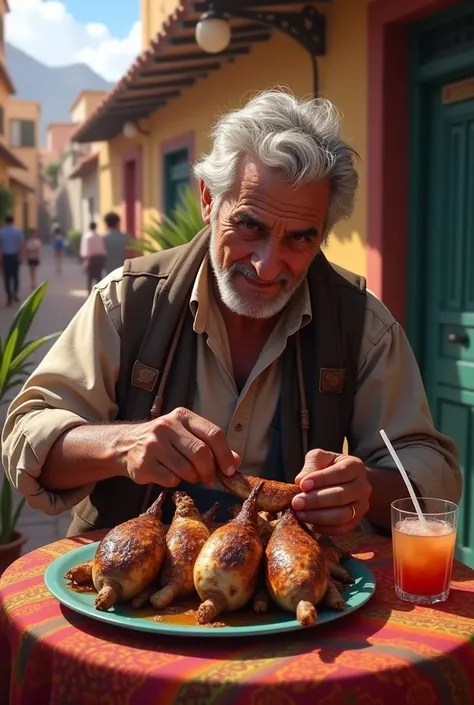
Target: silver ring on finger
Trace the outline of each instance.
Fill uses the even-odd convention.
[[[352,515],[350,521],[353,521],[356,515],[356,510],[353,504],[351,502],[350,505],[349,505],[352,511]]]

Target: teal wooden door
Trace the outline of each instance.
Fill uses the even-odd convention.
[[[181,199],[181,195],[185,189],[189,186],[190,174],[189,154],[187,148],[183,148],[169,153],[165,157],[165,166],[164,170],[165,176],[165,214],[170,217]]]
[[[458,533],[457,558],[474,568],[474,99],[443,105],[441,87],[431,93],[430,120],[430,143],[426,171],[428,194],[426,256],[427,273],[426,310],[426,354],[424,374],[430,404],[436,425],[440,431],[453,438],[459,449],[464,486]]]

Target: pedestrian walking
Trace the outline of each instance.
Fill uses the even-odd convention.
[[[136,256],[137,252],[130,255],[127,250],[133,244],[133,238],[129,235],[121,231],[120,226],[120,216],[114,212],[108,212],[103,219],[106,226],[107,232],[104,238],[107,254],[107,258],[106,269],[108,274],[118,268],[123,266],[125,258],[128,256]]]
[[[10,215],[5,218],[5,225],[0,230],[0,250],[2,257],[2,267],[4,280],[4,284],[7,300],[7,306],[11,306],[15,302],[19,302],[19,270],[24,254],[24,244],[25,240],[23,232],[18,228],[14,226],[14,217]]]
[[[30,281],[30,285],[32,292],[37,286],[37,271],[41,262],[42,254],[42,244],[37,234],[36,230],[31,230],[27,238],[25,246],[27,263],[29,268]]]
[[[89,231],[82,235],[80,249],[80,254],[87,277],[87,286],[88,294],[90,294],[93,283],[98,283],[102,278],[106,260],[107,254],[104,237],[97,232],[97,226],[95,222],[91,222],[89,226]]]
[[[58,274],[61,274],[62,268],[62,262],[65,245],[65,236],[60,227],[56,226],[53,232],[53,249],[55,254],[56,266],[56,270]]]

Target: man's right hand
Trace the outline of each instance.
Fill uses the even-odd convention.
[[[118,452],[125,474],[138,484],[156,483],[164,487],[174,487],[183,480],[189,483],[201,482],[211,486],[216,480],[216,467],[229,476],[233,474],[239,462],[238,454],[232,452],[222,430],[207,420],[184,408],[177,408],[170,413],[151,421],[125,426],[126,432],[118,442]]]

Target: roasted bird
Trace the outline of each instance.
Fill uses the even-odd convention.
[[[270,521],[270,515],[266,512],[259,512],[257,518],[259,535],[264,546],[266,546],[276,524],[277,520]],[[236,518],[239,514],[242,508],[241,504],[236,504],[230,507],[229,514],[232,519]]]
[[[199,624],[209,623],[219,614],[225,611],[235,611],[247,604],[255,593],[260,572],[260,568],[263,552],[263,546],[258,530],[257,498],[262,485],[260,483],[254,486],[248,498],[244,502],[241,510],[237,517],[214,531],[203,546],[194,566],[194,585],[202,602],[199,608],[197,618]]]
[[[219,502],[215,502],[206,512],[202,513],[202,519],[204,523],[210,530],[214,528],[213,523],[214,525],[214,520],[217,510],[219,506]]]
[[[305,525],[309,532],[321,546],[327,558],[330,577],[334,580],[346,585],[350,585],[354,583],[354,578],[344,566],[340,564],[341,560],[351,558],[350,554],[343,550],[332,541],[330,537],[322,535],[316,532],[313,526],[306,524]]]
[[[93,560],[90,560],[77,565],[72,568],[66,573],[64,577],[69,580],[74,584],[79,586],[82,585],[92,584],[92,578]]]
[[[176,597],[184,597],[194,593],[193,571],[196,560],[200,552],[210,535],[210,531],[193,501],[185,492],[177,491],[173,494],[173,500],[176,506],[175,514],[166,536],[166,552],[163,566],[159,578],[161,589],[151,594],[150,601],[153,607],[158,610],[166,608]]]
[[[165,555],[166,546],[165,535],[161,520],[162,507],[166,494],[164,490],[146,512],[113,528],[99,543],[94,560],[92,576],[94,586],[98,594],[95,601],[95,607],[99,610],[107,610],[116,603],[131,600],[151,584],[159,572]]]
[[[326,595],[329,585],[329,573],[326,555],[322,547],[299,523],[292,508],[287,510],[277,524],[266,548],[266,581],[270,595],[277,605],[288,611],[295,613],[298,620],[303,626],[313,626],[317,620],[316,607]],[[340,594],[334,587],[326,599],[330,606],[340,608]]]
[[[270,480],[266,480],[241,473],[238,470],[230,477],[225,476],[218,468],[217,473],[218,480],[221,484],[237,496],[244,500],[248,498],[253,488],[263,482],[263,486],[258,495],[257,505],[258,509],[272,513],[281,511],[290,506],[293,498],[302,491],[297,485]]]

